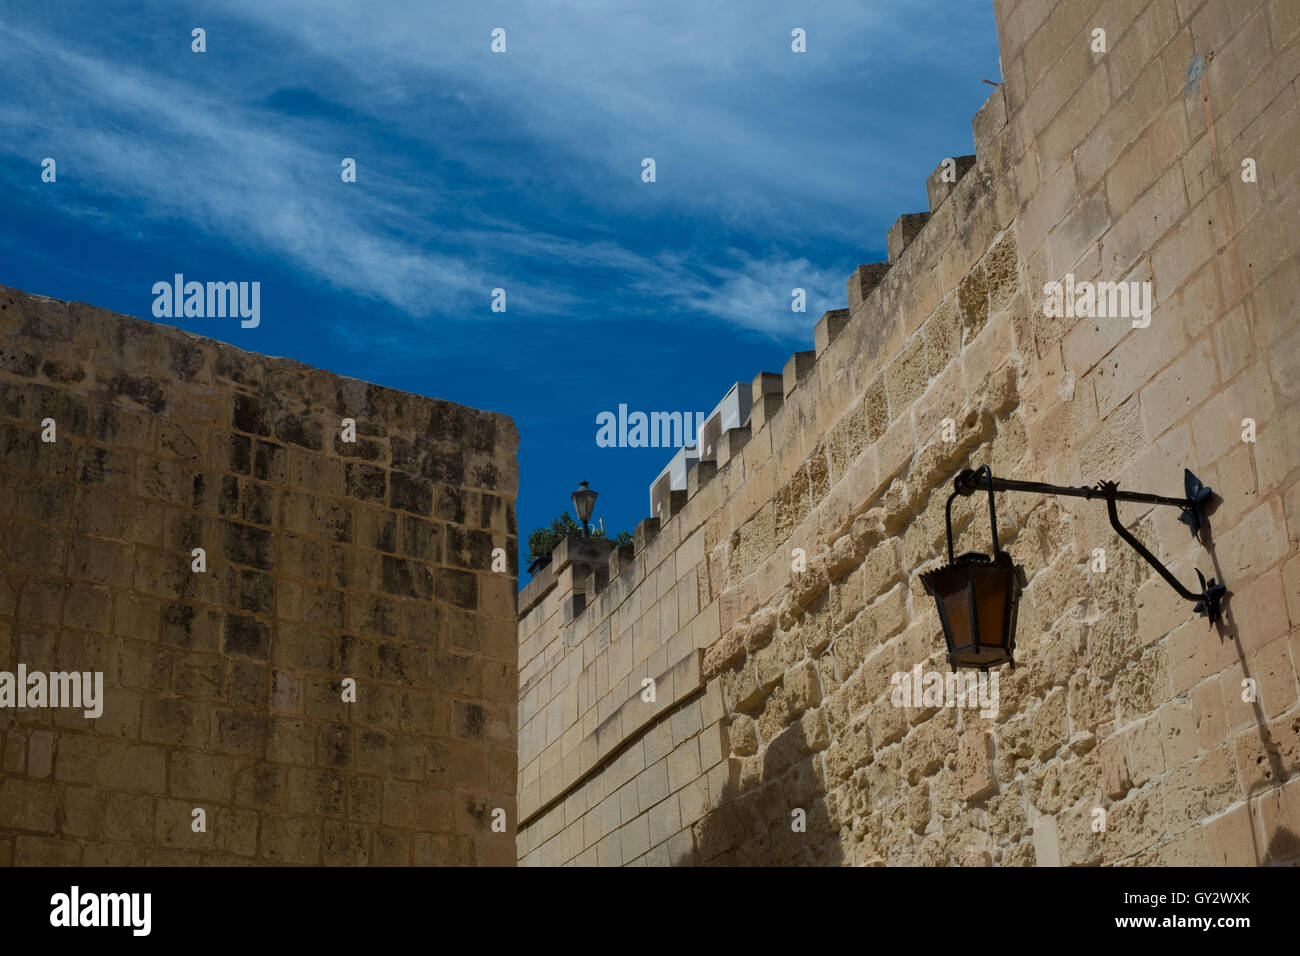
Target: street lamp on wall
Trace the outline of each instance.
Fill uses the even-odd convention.
[[[990,522],[993,553],[991,557],[979,552],[968,552],[954,559],[951,525],[951,504],[958,491],[948,498],[946,513],[949,562],[947,566],[927,572],[920,577],[927,593],[935,598],[948,650],[948,660],[955,667],[976,667],[982,670],[1005,663],[1013,664],[1016,619],[1023,572],[999,546],[991,474],[986,466],[981,470],[987,477]]]
[[[1184,598],[1194,602],[1194,610],[1216,623],[1221,617],[1221,603],[1228,590],[1212,578],[1207,582],[1199,570],[1200,594],[1189,590],[1118,520],[1117,502],[1123,500],[1179,507],[1194,537],[1204,522],[1204,508],[1213,498],[1213,492],[1185,469],[1185,497],[1181,499],[1134,492],[1120,492],[1115,481],[1099,481],[1096,486],[1068,487],[995,478],[986,464],[975,470],[966,469],[957,476],[945,509],[949,564],[921,575],[926,592],[935,598],[951,665],[958,667],[973,667],[984,670],[1007,662],[1014,669],[1015,626],[1024,573],[999,546],[993,495],[995,491],[1023,491],[1077,497],[1106,499],[1111,527],[1131,546]],[[988,492],[993,555],[973,551],[954,558],[951,518],[952,501],[960,494],[967,497],[983,486]]]
[[[581,481],[578,489],[571,494],[571,499],[578,517],[582,524],[584,537],[589,534],[589,524],[594,508],[594,503],[599,494],[590,489],[587,481]]]

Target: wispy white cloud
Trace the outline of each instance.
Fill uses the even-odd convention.
[[[813,318],[827,309],[840,307],[844,298],[844,271],[819,267],[804,258],[755,258],[739,250],[730,250],[726,260],[695,270],[678,257],[664,257],[656,274],[640,276],[637,281],[638,288],[647,290],[669,277],[670,299],[680,311],[706,315],[739,327],[761,332],[775,339],[808,338]],[[803,289],[806,313],[792,312],[793,291]]]
[[[796,250],[821,242],[879,245],[905,190],[888,147],[870,149],[871,124],[888,110],[890,71],[934,40],[903,26],[895,4],[844,1],[817,11],[769,0],[702,11],[694,0],[632,6],[612,0],[460,5],[407,0],[362,4],[333,0],[229,0],[213,5],[206,68],[178,65],[195,61],[124,57],[121,38],[90,43],[87,9],[67,29],[0,23],[0,68],[12,79],[8,99],[0,104],[0,151],[35,162],[57,147],[62,175],[103,200],[68,210],[101,225],[122,222],[112,203],[130,203],[155,223],[179,220],[247,255],[283,261],[314,281],[388,303],[416,319],[484,316],[488,289],[508,286],[512,311],[606,319],[610,304],[592,298],[585,281],[625,290],[614,311],[625,316],[710,318],[777,337],[809,334],[789,310],[791,288],[808,289],[810,313],[842,303],[845,263],[812,263]],[[355,189],[339,182],[338,159],[356,153],[362,182]],[[659,182],[640,183],[640,159],[648,154],[658,161]],[[791,55],[789,31],[807,29],[810,54]],[[509,53],[490,53],[490,30],[508,30]],[[873,209],[884,210],[879,235],[860,235]]]
[[[481,298],[493,282],[470,259],[421,249],[418,237],[397,236],[384,229],[410,213],[367,190],[346,190],[337,173],[340,158],[279,128],[275,117],[253,108],[238,109],[191,86],[159,83],[145,72],[71,49],[64,40],[0,23],[0,66],[12,74],[24,63],[45,62],[39,82],[45,103],[38,122],[13,106],[0,115],[5,151],[28,157],[42,155],[56,137],[64,182],[75,175],[79,184],[108,196],[138,201],[151,219],[184,218],[201,231],[285,260],[322,281],[388,302],[415,315],[426,314],[431,304],[454,306],[471,296]],[[94,206],[81,206],[80,214],[98,215]],[[307,182],[310,169],[318,182]]]
[[[481,123],[519,130],[549,148],[547,176],[628,186],[601,197],[619,205],[642,202],[636,177],[642,156],[653,155],[660,163],[660,186],[675,207],[710,210],[737,224],[761,222],[768,231],[799,233],[812,224],[841,237],[853,227],[844,205],[850,198],[858,213],[895,207],[900,195],[917,184],[897,182],[890,138],[922,124],[891,102],[896,76],[943,41],[916,25],[936,18],[969,19],[973,8],[944,2],[905,5],[847,0],[810,9],[804,4],[767,0],[702,8],[696,0],[662,0],[651,5],[613,2],[430,4],[417,0],[361,5],[345,0],[227,0],[223,8],[334,65],[354,95],[379,108],[373,88],[410,90],[414,99],[452,87]],[[796,25],[807,31],[809,53],[792,55],[790,32]],[[490,30],[506,28],[510,52],[490,53]],[[415,136],[429,113],[408,102],[407,123]],[[887,117],[904,121],[892,130],[881,121]],[[526,166],[530,157],[511,157]]]

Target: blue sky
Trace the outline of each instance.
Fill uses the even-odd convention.
[[[231,319],[165,319],[192,332],[374,382],[509,414],[521,433],[520,535],[558,515],[580,479],[601,493],[596,512],[610,531],[630,529],[648,512],[647,486],[671,456],[665,449],[597,448],[595,415],[617,409],[709,411],[735,381],[780,368],[793,350],[811,348],[813,325],[824,310],[845,306],[845,281],[858,263],[884,259],[884,233],[898,214],[927,209],[924,179],[943,157],[973,152],[969,120],[1001,76],[990,0],[793,2],[701,3],[697,0],[477,3],[232,0],[214,3],[0,2],[0,211],[0,284],[152,319],[152,285],[181,271],[188,279],[261,281],[261,325],[247,330]],[[342,158],[357,159],[357,183],[340,181]],[[57,160],[58,183],[41,183],[40,162]],[[491,312],[491,289],[506,289],[507,312]],[[207,53],[191,52],[193,27],[206,29]],[[791,29],[806,30],[807,53],[791,52]],[[807,290],[807,312],[789,309],[794,287]],[[506,29],[506,53],[491,53],[491,31]],[[657,182],[641,180],[642,158],[655,158]]]

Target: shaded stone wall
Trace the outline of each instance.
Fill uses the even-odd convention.
[[[91,307],[0,289],[0,671],[103,672],[103,714],[88,720],[81,709],[0,709],[0,864],[512,864],[516,769],[515,517],[517,434],[508,418],[345,378]],[[494,547],[509,555],[505,572],[491,571]],[[356,422],[356,442],[341,440],[344,417]],[[506,833],[492,832],[492,812],[505,811]],[[193,571],[194,548],[206,552],[206,571]],[[46,419],[55,421],[54,442],[41,440]],[[355,702],[344,702],[346,678],[355,680]],[[206,831],[194,830],[195,809],[205,811]]]
[[[930,176],[930,211],[901,216],[886,238],[890,261],[861,266],[848,283],[848,307],[822,316],[811,349],[753,380],[754,414],[667,504],[663,522],[643,521],[634,548],[601,556],[564,547],[520,598],[520,861],[539,864],[850,863],[1003,865],[1256,864],[1300,857],[1300,714],[1296,678],[1300,654],[1300,329],[1296,329],[1300,193],[1290,148],[1299,133],[1300,18],[1295,3],[1198,0],[995,0],[1004,80],[974,119],[975,157],[955,157],[956,183]],[[1110,528],[1102,503],[1024,494],[997,495],[1001,543],[1026,570],[1015,671],[1001,670],[997,716],[957,707],[894,707],[891,678],[902,671],[947,671],[936,612],[918,576],[946,559],[943,508],[956,471],[984,463],[1002,476],[1080,486],[1111,478],[1125,488],[1179,496],[1185,466],[1222,494],[1203,547],[1172,510],[1122,504],[1122,520],[1188,584],[1198,568],[1231,588],[1224,627],[1214,630]],[[1155,306],[1144,329],[1125,319],[1048,317],[1044,285],[1071,275],[1074,281],[1151,282]],[[981,496],[954,504],[957,550],[988,550],[986,504]],[[641,683],[675,669],[667,694],[645,703]],[[1243,181],[1243,159],[1254,160],[1256,181]]]

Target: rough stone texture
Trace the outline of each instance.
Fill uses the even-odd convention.
[[[848,284],[850,319],[819,345],[783,404],[750,423],[747,443],[709,475],[606,588],[587,575],[532,582],[520,598],[521,862],[544,864],[1254,865],[1300,859],[1300,475],[1297,187],[1299,20],[1283,0],[1142,0],[1113,4],[994,0],[1005,79],[973,121],[977,156],[924,219],[903,217],[892,232],[890,264],[861,267]],[[988,463],[998,475],[1077,485],[1111,477],[1127,488],[1179,495],[1185,466],[1224,496],[1211,515],[1208,554],[1170,510],[1121,505],[1127,526],[1190,585],[1196,568],[1229,584],[1228,620],[1217,633],[1113,532],[1100,503],[1004,494],[997,501],[1001,541],[1026,571],[1015,672],[1003,669],[996,716],[962,708],[893,706],[891,676],[915,668],[944,670],[937,616],[918,575],[944,559],[943,507],[954,471]],[[1077,281],[1152,281],[1152,322],[1046,317],[1042,287],[1070,272]],[[664,713],[620,722],[642,682],[695,648],[705,652],[697,684],[675,688]],[[958,551],[988,548],[985,503],[960,498],[953,508]],[[585,592],[586,613],[567,622],[555,613],[575,587]],[[568,759],[594,733],[607,756],[597,762]],[[1091,28],[1106,28],[1110,53],[1090,53]],[[668,760],[668,788],[641,779]],[[1241,181],[1245,157],[1256,160],[1258,182]],[[1243,441],[1243,418],[1254,419],[1255,442]],[[1106,571],[1092,570],[1095,549],[1105,549]]]
[[[0,671],[103,671],[103,715],[91,721],[79,710],[0,709],[0,862],[19,864],[512,864],[516,782],[515,519],[517,434],[509,418],[376,386],[97,309],[0,289]],[[356,419],[356,443],[341,441],[342,418]],[[492,549],[510,556],[506,572],[491,572]],[[356,703],[341,701],[341,680],[356,680]],[[191,571],[193,548],[206,549],[207,571]],[[42,420],[55,419],[57,441],[41,442]],[[492,833],[491,813],[506,811],[507,833]],[[195,807],[206,810],[206,833],[190,829]]]

